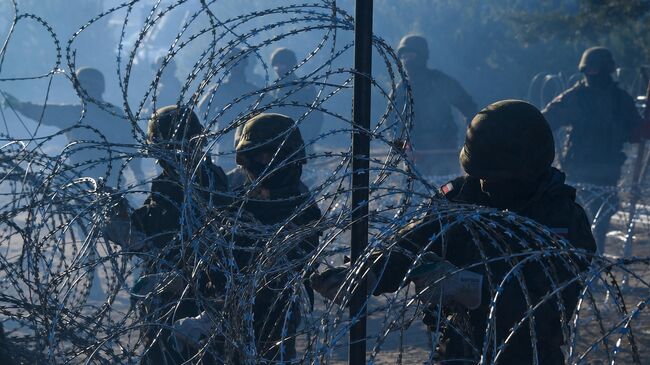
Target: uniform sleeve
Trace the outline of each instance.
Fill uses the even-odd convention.
[[[447,86],[447,92],[450,96],[450,100],[453,106],[459,110],[464,116],[468,122],[475,116],[477,112],[477,108],[476,104],[472,98],[456,79],[449,77],[446,82]]]
[[[629,137],[629,142],[634,143],[639,143],[645,138],[644,127],[647,128],[644,124],[644,122],[638,112],[633,98],[624,91],[621,90],[621,105],[624,121]]]
[[[14,106],[19,112],[28,118],[35,121],[39,121],[45,125],[58,127],[62,129],[70,127],[79,121],[81,117],[82,107],[79,105],[67,105],[63,104],[59,105],[39,105],[28,102],[22,102]]]
[[[570,115],[572,108],[571,102],[572,98],[565,93],[564,93],[554,98],[542,111],[543,114],[550,125],[552,130],[556,130],[564,126],[568,126],[571,122],[571,115]]]
[[[573,214],[572,224],[569,228],[569,240],[574,247],[585,250],[591,253],[596,253],[596,245],[595,240],[591,231],[591,225],[583,208],[578,203],[574,203],[575,208]]]
[[[408,271],[413,264],[415,258],[429,241],[429,239],[437,229],[438,225],[433,221],[426,219],[423,221],[414,221],[401,230],[394,245],[389,249],[387,253],[381,252],[376,253],[371,259],[373,263],[371,269],[377,279],[377,283],[373,294],[378,295],[397,291],[401,286]],[[441,256],[441,251],[436,253]]]

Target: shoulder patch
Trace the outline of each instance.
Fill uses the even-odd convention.
[[[452,191],[454,190],[454,186],[452,182],[449,182],[441,187],[440,190],[443,193],[441,194],[447,195]]]

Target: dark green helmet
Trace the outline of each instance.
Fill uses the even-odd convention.
[[[236,148],[237,155],[266,151],[274,153],[280,148],[278,155],[281,159],[289,157],[293,160],[299,161],[304,164],[306,155],[305,157],[304,143],[300,131],[294,121],[289,117],[281,114],[269,113],[262,113],[250,119],[244,124]]]
[[[297,61],[297,57],[293,51],[287,48],[282,47],[274,50],[271,56],[270,61],[271,65],[281,64],[283,65],[292,66],[296,65]]]
[[[550,126],[540,111],[534,106],[526,102],[518,100],[504,100],[489,105],[474,117],[467,131],[465,142],[459,157],[460,163],[467,174],[473,177],[485,179],[494,178],[521,178],[534,179],[548,171],[555,157],[554,139]]]
[[[101,96],[105,90],[105,80],[103,74],[98,70],[94,68],[88,67],[82,67],[75,72],[76,79],[77,79],[81,88],[85,90],[90,96],[96,98]]]
[[[148,122],[148,128],[147,132],[148,142],[152,144],[158,144],[171,149],[185,149],[191,146],[190,143],[203,132],[203,127],[195,113],[189,107],[179,107],[175,105],[171,105],[156,110]]]
[[[397,52],[399,57],[403,53],[408,52],[412,52],[417,54],[421,58],[426,60],[429,56],[429,51],[428,44],[427,40],[423,37],[419,35],[407,35],[401,39],[398,48]]]
[[[579,64],[579,71],[586,74],[611,73],[616,70],[616,64],[612,52],[608,49],[604,47],[593,47],[584,51]]]

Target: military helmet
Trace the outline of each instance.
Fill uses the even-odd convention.
[[[105,90],[105,80],[103,74],[98,70],[94,68],[90,67],[83,67],[78,69],[75,73],[75,75],[80,85],[85,91],[93,96],[100,96]]]
[[[247,66],[249,61],[248,57],[249,57],[245,50],[239,47],[233,47],[227,51],[223,56],[222,61],[229,67],[242,68]]]
[[[281,64],[291,66],[295,65],[297,62],[297,58],[294,52],[287,48],[282,47],[275,49],[271,55],[270,61],[271,65]]]
[[[608,49],[604,47],[592,47],[584,51],[579,64],[579,71],[586,74],[607,73],[611,73],[615,71],[616,65],[612,52]]]
[[[195,137],[199,136],[203,131],[203,127],[195,113],[189,107],[179,107],[175,105],[171,105],[157,109],[149,120],[147,131],[148,142],[152,144],[164,144],[171,148],[172,145],[177,145],[188,146],[188,143]]]
[[[260,151],[269,151],[274,154],[278,147],[282,149],[278,152],[279,158],[291,157],[292,160],[297,160],[304,164],[306,155],[305,156],[304,143],[301,134],[293,119],[285,115],[273,113],[263,113],[255,116],[250,119],[244,124],[238,141],[236,147],[237,154],[257,152]]]
[[[428,59],[429,55],[429,51],[428,44],[427,40],[423,37],[419,35],[407,35],[401,39],[398,48],[398,56],[406,52],[412,52],[417,54],[424,59]]]
[[[537,178],[549,169],[555,157],[555,152],[553,135],[550,127],[543,115],[536,107],[526,102],[518,100],[504,100],[489,105],[474,117],[467,131],[464,145],[460,153],[460,164],[468,175],[479,178]]]

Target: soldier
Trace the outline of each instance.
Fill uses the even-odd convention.
[[[75,142],[84,143],[80,149],[73,151],[69,158],[71,163],[75,165],[79,174],[96,178],[105,177],[109,186],[117,186],[122,166],[121,156],[126,153],[133,152],[122,147],[110,146],[102,146],[106,141],[110,144],[137,146],[130,121],[124,116],[118,108],[104,102],[102,98],[105,88],[104,78],[100,71],[93,68],[85,67],[77,70],[76,75],[80,88],[90,99],[85,104],[86,109],[82,120],[82,113],[84,105],[75,104],[49,105],[44,106],[20,101],[11,95],[5,94],[6,106],[13,108],[32,120],[63,129],[70,143]],[[128,165],[137,180],[142,181],[145,177],[141,168],[141,162],[139,158],[135,158]]]
[[[200,313],[195,303],[187,300],[179,301],[178,294],[182,289],[177,272],[189,269],[183,253],[187,251],[187,241],[212,218],[209,213],[220,209],[230,201],[222,194],[228,190],[227,179],[222,169],[214,164],[203,154],[203,128],[194,112],[185,107],[169,106],[156,110],[148,124],[148,149],[151,156],[156,158],[163,172],[152,181],[151,192],[144,205],[131,213],[125,200],[119,200],[114,213],[107,221],[104,231],[106,237],[122,246],[123,251],[137,253],[144,261],[144,275],[139,279],[132,292],[135,299],[143,299],[152,292],[159,292],[155,299],[157,304],[143,300],[144,314],[151,325],[146,331],[147,350],[141,360],[141,364],[180,364],[186,359],[169,340],[170,330],[158,328],[165,323],[172,324],[173,320]],[[173,305],[179,306],[171,313],[164,313]],[[192,204],[185,204],[188,195]]]
[[[279,80],[278,83],[284,86],[274,91],[272,95],[274,102],[287,104],[272,110],[289,116],[295,120],[299,120],[303,115],[309,111],[308,106],[312,104],[316,99],[317,94],[315,88],[308,84],[301,82],[296,75],[294,68],[298,62],[295,54],[292,50],[285,48],[278,48],[272,53],[270,61],[273,68]],[[306,142],[314,141],[320,134],[323,122],[323,116],[321,112],[317,111],[311,111],[299,124],[300,130]],[[307,152],[311,152],[314,148],[311,144],[307,146]],[[292,106],[292,104],[298,104],[301,106]]]
[[[561,164],[569,179],[573,182],[615,187],[620,179],[622,166],[626,158],[622,150],[624,143],[633,141],[639,137],[636,133],[641,126],[641,120],[632,97],[618,86],[611,76],[616,67],[612,53],[604,47],[594,47],[586,50],[583,54],[578,68],[584,75],[583,79],[554,99],[543,111],[553,130],[566,126],[572,127],[561,157]],[[617,210],[618,198],[616,193],[602,195],[596,199],[592,199],[586,209],[593,215],[599,214],[592,227],[600,253],[604,252],[606,235],[611,217]]]
[[[171,59],[166,65],[162,73],[156,89],[156,105],[168,106],[169,105],[174,105],[178,103],[183,85],[181,83],[175,75],[177,68],[175,60]],[[152,67],[155,72],[161,71],[166,56],[161,56],[156,61]]]
[[[468,119],[476,114],[476,106],[470,95],[464,90],[458,81],[438,70],[427,68],[427,61],[430,55],[426,39],[417,35],[408,35],[401,39],[398,49],[398,55],[405,69],[412,88],[414,100],[414,116],[413,127],[410,133],[411,148],[416,165],[426,174],[437,175],[446,175],[458,173],[458,164],[456,158],[458,151],[458,129],[452,114],[452,106]],[[400,93],[396,94],[396,104],[404,103],[405,94]],[[400,84],[397,90],[403,90]]]
[[[225,58],[228,62],[228,77],[222,82],[208,88],[198,104],[199,116],[207,123],[212,123],[216,120],[216,129],[222,129],[229,128],[240,120],[245,120],[249,109],[257,101],[256,97],[245,97],[259,88],[246,80],[246,67],[249,59],[242,49],[235,48],[227,54]],[[220,136],[217,145],[217,151],[216,162],[227,171],[236,167],[233,150],[235,145],[235,127]]]
[[[526,293],[512,274],[499,294],[494,311],[493,341],[501,345],[509,335],[508,344],[501,352],[498,364],[563,364],[563,328],[574,311],[581,288],[578,281],[570,282],[590,265],[586,257],[596,249],[584,210],[574,200],[576,190],[564,184],[564,174],[551,167],[555,153],[552,133],[542,114],[533,106],[523,101],[509,100],[491,104],[476,115],[470,124],[460,156],[460,162],[467,175],[454,180],[440,189],[446,199],[454,203],[474,204],[511,211],[540,223],[566,238],[573,248],[585,250],[584,254],[567,257],[555,256],[546,260],[527,260],[522,253],[558,249],[554,244],[525,239],[528,233],[508,222],[507,216],[491,216],[497,223],[496,233],[504,232],[502,244],[488,237],[475,238],[463,223],[449,221],[444,234],[440,235],[442,215],[434,208],[421,219],[411,222],[396,236],[394,250],[378,253],[368,276],[375,295],[396,291],[406,282],[413,281],[419,293],[435,292],[443,293],[443,313],[452,314],[451,324],[444,330],[439,349],[441,360],[476,363],[481,355],[490,310],[490,297],[495,295],[495,288],[509,272],[518,266],[527,286]],[[315,290],[329,298],[334,298],[347,273],[345,269],[336,268],[313,276],[312,284]],[[404,278],[419,254],[438,267],[430,276]],[[456,293],[451,286],[437,281],[463,267],[464,280],[474,283],[466,289]],[[434,329],[437,317],[435,313],[440,295],[423,295],[425,303],[430,305],[423,321]],[[560,294],[543,299],[554,287],[545,272],[552,271]],[[530,340],[530,318],[534,318],[536,342]],[[560,298],[565,311],[558,311]],[[510,333],[522,319],[521,326]],[[538,363],[532,358],[536,352]],[[488,292],[487,283],[493,285]]]
[[[240,233],[235,237],[238,247],[255,246],[259,248],[272,242],[287,244],[287,238],[304,232],[295,246],[287,247],[273,247],[277,257],[285,257],[290,263],[305,260],[318,245],[320,232],[316,229],[305,231],[304,227],[313,227],[321,216],[320,210],[309,193],[301,182],[302,167],[305,163],[304,143],[295,122],[289,117],[278,114],[267,113],[255,116],[244,124],[236,149],[236,158],[247,177],[243,186],[233,187],[239,196],[245,214],[237,219]],[[302,265],[291,264],[291,270],[268,278],[264,287],[258,290],[253,309],[253,322],[257,352],[266,361],[277,363],[287,362],[295,357],[295,333],[300,320],[300,310],[291,300],[293,293],[286,287],[291,277],[304,271]],[[177,335],[180,340],[195,346],[201,337],[210,335],[211,322],[206,313],[199,316],[182,320],[176,323]],[[236,254],[238,272],[251,273],[268,258],[250,253],[248,249]],[[263,232],[259,227],[272,227],[273,237],[261,239],[259,235],[246,236],[244,226],[256,227]],[[304,281],[305,288],[313,301],[313,295],[306,277]]]

